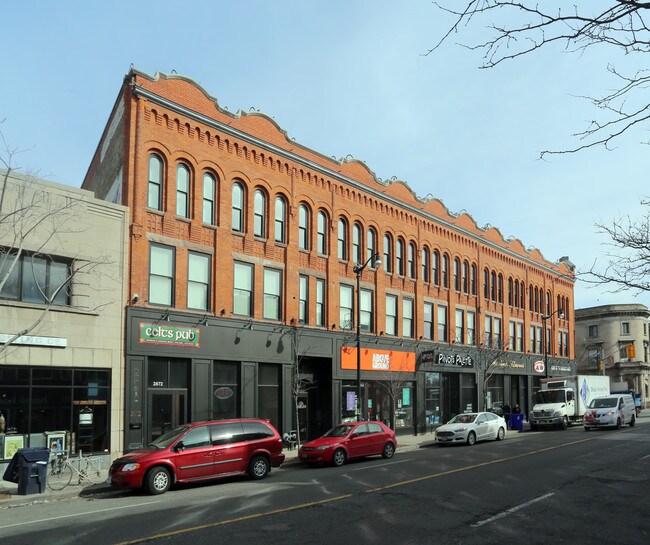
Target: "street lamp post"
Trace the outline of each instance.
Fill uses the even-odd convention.
[[[370,264],[375,268],[381,267],[381,261],[378,253],[374,253],[363,265],[356,264],[353,269],[356,276],[356,361],[356,414],[358,422],[363,419],[363,407],[361,401],[361,369],[360,336],[360,319],[361,315],[360,308],[360,279],[362,271]]]
[[[560,308],[548,315],[542,315],[541,317],[543,325],[544,344],[544,357],[545,377],[549,379],[548,353],[548,342],[549,340],[547,332],[546,321],[551,318],[556,314],[558,314],[559,318],[562,319],[564,318],[564,310]]]

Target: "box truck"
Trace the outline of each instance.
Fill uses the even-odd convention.
[[[529,415],[530,428],[534,431],[542,427],[556,426],[565,429],[573,423],[581,423],[587,406],[592,398],[610,395],[610,380],[608,376],[594,375],[575,375],[571,376],[541,379],[541,389],[536,393],[532,409]]]

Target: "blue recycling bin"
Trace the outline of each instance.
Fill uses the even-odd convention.
[[[20,448],[15,454],[5,472],[3,479],[18,484],[17,494],[24,495],[39,493],[44,493],[46,485],[46,480],[50,451],[48,448]]]
[[[523,431],[524,414],[510,414],[509,425],[510,429],[515,430],[515,428],[519,432]]]

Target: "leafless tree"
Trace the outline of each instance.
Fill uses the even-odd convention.
[[[645,215],[638,219],[627,216],[614,219],[611,224],[600,223],[596,224],[598,231],[609,238],[605,245],[608,249],[605,254],[606,266],[600,267],[596,261],[586,274],[581,275],[581,279],[588,283],[611,286],[611,292],[616,293],[629,290],[639,293],[650,291],[650,200],[644,200],[640,203],[645,207]]]
[[[398,412],[404,408],[400,403],[403,399],[403,389],[408,386],[414,381],[416,376],[415,372],[409,369],[405,360],[401,360],[396,366],[391,365],[384,373],[386,378],[378,382],[387,393],[391,403],[391,408],[390,412],[391,418],[390,427],[396,430],[396,423]]]
[[[543,2],[524,0],[517,1],[499,0],[442,0],[435,5],[455,18],[451,27],[426,54],[430,54],[438,49],[454,35],[465,32],[467,27],[481,26],[488,28],[488,37],[463,46],[482,53],[482,68],[493,68],[503,63],[558,45],[566,51],[580,55],[590,48],[606,46],[620,51],[633,61],[635,54],[646,54],[650,52],[650,28],[644,19],[650,17],[650,2],[627,0],[610,0],[602,2],[587,0],[570,4],[560,0]],[[589,122],[585,129],[575,134],[581,143],[570,149],[540,151],[540,157],[560,153],[573,153],[596,146],[603,146],[608,149],[613,141],[631,128],[647,126],[650,115],[650,103],[647,98],[647,87],[650,82],[650,75],[644,59],[638,62],[639,68],[630,73],[623,73],[610,63],[606,68],[616,79],[619,85],[599,96],[582,96],[600,110],[599,119]]]
[[[490,409],[487,406],[488,382],[498,368],[498,360],[507,354],[507,346],[505,340],[498,340],[483,338],[473,350],[472,357],[476,371],[477,382],[480,381],[482,388],[482,397],[481,406],[478,410],[485,411]]]
[[[0,340],[0,353],[21,337],[28,334],[39,326],[61,293],[69,292],[74,277],[76,290],[80,297],[91,282],[98,290],[101,283],[92,282],[90,277],[103,274],[102,267],[111,261],[104,258],[89,260],[73,254],[66,246],[70,241],[70,235],[81,232],[82,228],[79,223],[80,201],[46,190],[34,173],[21,173],[13,164],[22,150],[10,147],[0,129],[0,294],[9,292],[16,277],[17,268],[23,263],[23,276],[31,273],[31,278],[43,304],[38,305],[40,311],[30,324],[17,330]],[[38,267],[51,259],[51,250],[65,248],[71,264],[64,273],[46,283],[38,281],[42,276],[37,274]],[[97,310],[103,303],[86,310]],[[79,306],[84,307],[84,303],[77,301]]]

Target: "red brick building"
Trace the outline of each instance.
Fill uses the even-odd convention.
[[[361,385],[363,416],[385,420],[404,430],[421,429],[459,411],[505,400],[526,407],[541,375],[571,373],[573,357],[573,267],[567,258],[552,264],[537,250],[527,251],[519,240],[505,240],[495,227],[480,228],[468,214],[454,215],[437,199],[419,199],[404,182],[381,183],[360,160],[333,160],[294,141],[268,116],[258,113],[228,113],[196,83],[184,77],[157,74],[154,78],[133,69],[125,79],[83,185],[99,197],[130,206],[130,301],[127,313],[125,445],[131,449],[178,422],[235,415],[267,417],[284,432],[296,425],[296,411],[304,434],[313,436],[340,419],[354,417],[356,389]],[[485,382],[480,362],[487,346],[497,351]],[[355,367],[358,317],[360,357]],[[363,384],[357,383],[356,366],[361,367]]]

